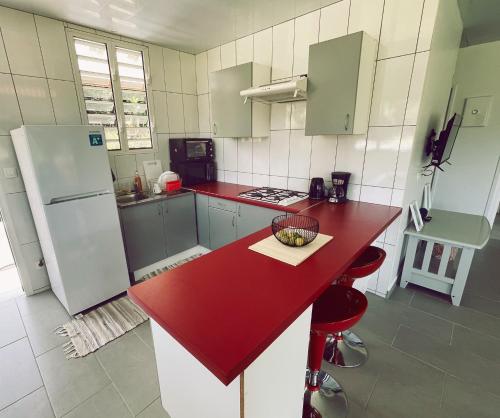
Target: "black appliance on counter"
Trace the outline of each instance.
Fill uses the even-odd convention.
[[[332,172],[331,176],[332,178],[332,187],[329,192],[329,202],[334,203],[344,203],[347,199],[347,192],[348,184],[351,173],[347,172]]]
[[[316,177],[311,179],[309,191],[309,198],[318,200],[323,198],[324,196],[324,179],[320,177]]]
[[[211,138],[169,138],[170,161],[170,169],[180,175],[183,186],[188,186],[216,181],[216,168],[214,160],[215,153],[213,143]]]

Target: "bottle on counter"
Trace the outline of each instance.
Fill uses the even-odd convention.
[[[143,192],[142,183],[141,179],[137,170],[136,169],[134,180],[134,187],[135,193],[141,193]]]

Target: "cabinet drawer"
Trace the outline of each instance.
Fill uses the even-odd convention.
[[[209,206],[215,208],[232,212],[236,212],[238,203],[236,202],[224,199],[209,197]]]

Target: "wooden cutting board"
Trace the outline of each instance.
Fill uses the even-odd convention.
[[[325,235],[319,233],[313,242],[303,247],[290,247],[283,244],[276,239],[274,234],[248,247],[251,250],[278,260],[294,266],[297,266],[316,252],[333,239],[333,236]]]

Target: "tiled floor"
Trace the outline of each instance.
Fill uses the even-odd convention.
[[[500,417],[500,264],[500,240],[492,239],[484,250],[476,254],[461,308],[454,307],[443,297],[419,288],[397,289],[390,301],[369,295],[369,308],[356,330],[368,345],[370,357],[365,366],[354,369],[339,369],[323,364],[343,385],[348,395],[351,418],[424,418]],[[66,360],[60,346],[66,340],[53,334],[53,329],[68,319],[67,314],[50,291],[33,297],[20,297],[0,303],[0,418],[49,417],[130,417],[153,418],[168,417],[161,407],[149,323],[145,324],[83,359]]]

